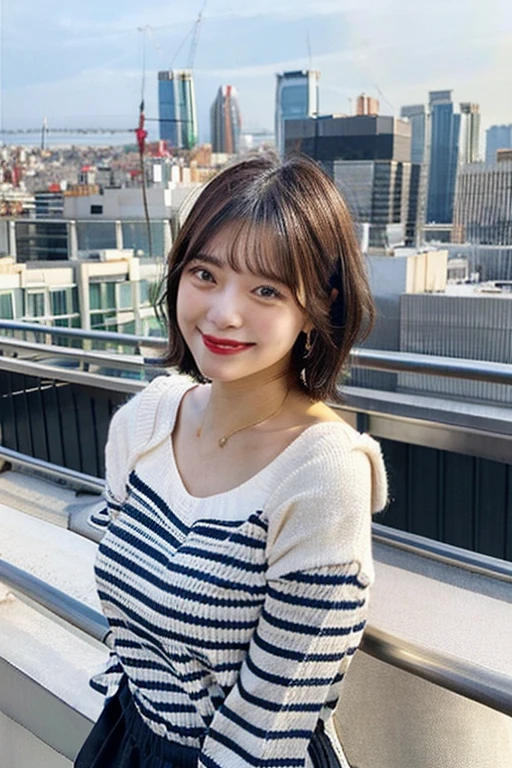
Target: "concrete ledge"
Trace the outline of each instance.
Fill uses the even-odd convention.
[[[0,657],[0,711],[7,717],[24,728],[37,739],[41,741],[56,752],[72,761],[75,757],[91,728],[91,720],[62,700],[46,687]],[[3,759],[7,758],[2,749]]]

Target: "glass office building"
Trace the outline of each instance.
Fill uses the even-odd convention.
[[[411,146],[411,127],[406,121],[386,116],[363,115],[346,117],[328,116],[286,121],[285,152],[298,151],[307,154],[322,164],[344,196],[356,222],[369,224],[369,247],[384,252],[390,247],[405,241],[406,224],[409,220],[416,221],[416,211],[410,212]]]
[[[188,70],[171,70],[158,72],[158,95],[160,130],[160,139],[168,142],[172,148],[183,149],[191,149],[197,144],[197,120],[194,85],[192,72]]]
[[[459,158],[459,151],[461,116],[455,109],[450,90],[429,92],[429,101],[431,120],[431,137],[427,210],[427,222],[452,223],[455,188]]]
[[[294,120],[317,116],[319,112],[319,90],[318,83],[320,72],[313,70],[287,72],[277,75],[275,115],[275,136],[276,148],[281,155],[285,153],[285,121]]]

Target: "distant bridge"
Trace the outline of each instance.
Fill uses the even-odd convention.
[[[135,128],[62,128],[46,128],[40,127],[36,128],[14,129],[4,129],[0,132],[7,135],[24,134],[40,134],[44,131],[45,134],[53,133],[66,134],[104,134],[129,133],[135,131]]]

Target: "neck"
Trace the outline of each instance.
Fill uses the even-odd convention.
[[[237,429],[260,419],[263,421],[270,417],[283,404],[288,393],[293,386],[288,370],[269,370],[254,376],[234,382],[212,382],[210,390],[210,397],[204,410],[201,427],[201,436],[205,438],[210,437],[217,440]]]

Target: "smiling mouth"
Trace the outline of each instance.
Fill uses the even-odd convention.
[[[208,350],[216,354],[235,354],[246,350],[253,346],[253,343],[245,343],[229,339],[223,339],[207,335],[208,334],[202,334],[203,343]]]

